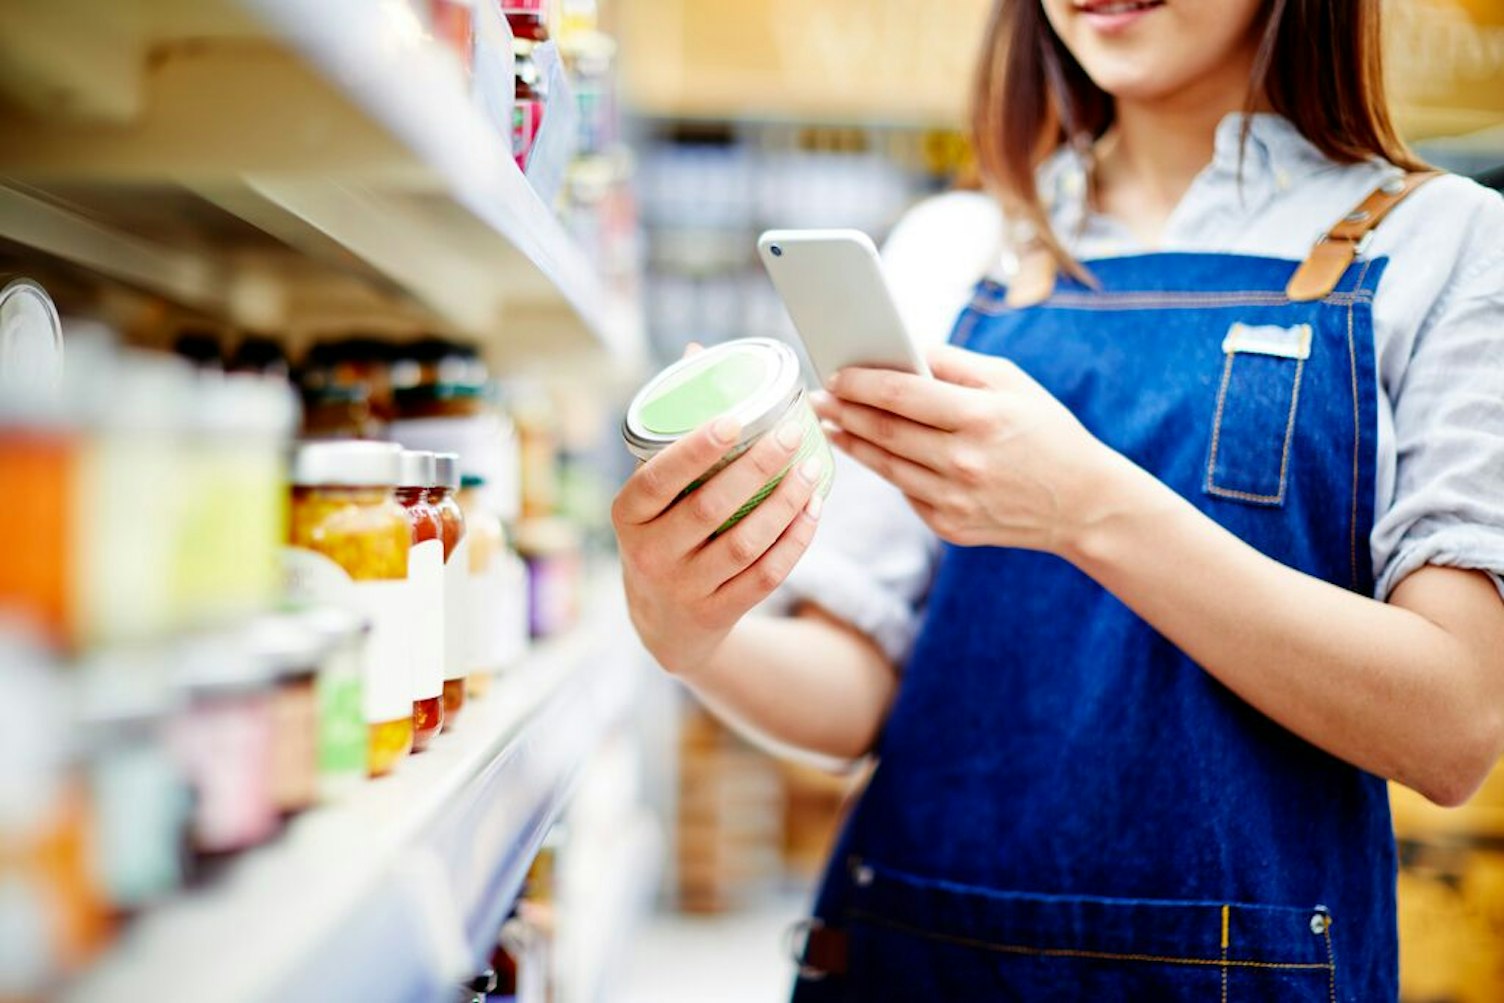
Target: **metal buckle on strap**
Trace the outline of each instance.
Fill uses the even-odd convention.
[[[820,981],[831,975],[844,974],[846,966],[845,945],[845,933],[840,930],[827,928],[824,922],[815,916],[790,924],[785,934],[785,946],[790,958],[794,963],[800,978],[810,981]]]
[[[1313,244],[1313,248],[1323,243],[1335,241],[1345,241],[1353,245],[1353,253],[1354,257],[1360,256],[1365,253],[1371,243],[1375,230],[1369,229],[1364,232],[1358,240],[1353,241],[1348,238],[1334,237],[1330,231],[1323,232]]]

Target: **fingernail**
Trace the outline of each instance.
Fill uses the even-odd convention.
[[[714,421],[711,427],[712,438],[719,443],[728,444],[734,442],[739,430],[739,425],[736,419],[730,416],[722,416]]]
[[[832,395],[826,390],[821,389],[813,391],[810,395],[811,404],[817,409],[828,405],[832,403],[833,399]]]
[[[815,494],[810,498],[805,507],[805,515],[812,521],[818,521],[822,513],[824,501],[824,497],[819,494]]]
[[[802,461],[798,467],[797,473],[806,483],[816,483],[822,470],[822,464],[817,457],[811,456]]]
[[[791,450],[798,446],[803,438],[803,432],[799,422],[791,420],[784,423],[779,427],[776,433],[777,442],[786,450]]]

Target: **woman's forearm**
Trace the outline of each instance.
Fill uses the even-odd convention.
[[[1283,566],[1235,537],[1145,472],[1124,461],[1107,478],[1099,508],[1065,549],[1065,556],[1110,591],[1245,701],[1309,742],[1367,770],[1410,786],[1438,803],[1460,804],[1476,787],[1499,754],[1504,735],[1504,616],[1493,582],[1479,573],[1425,567],[1406,580],[1385,605]]]
[[[896,674],[885,656],[869,639],[814,607],[807,607],[794,617],[747,617],[738,624],[703,665],[677,674],[715,713],[761,743],[844,761],[854,760],[870,752],[896,688]]]

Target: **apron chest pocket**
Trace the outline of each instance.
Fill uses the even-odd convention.
[[[1291,454],[1305,362],[1311,352],[1312,332],[1309,324],[1290,327],[1254,326],[1233,323],[1223,342],[1224,361],[1214,412],[1204,489],[1209,495],[1252,504],[1283,506],[1292,460]]]

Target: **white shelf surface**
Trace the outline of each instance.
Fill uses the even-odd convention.
[[[394,775],[368,782],[343,803],[318,808],[295,820],[278,841],[239,858],[217,884],[142,916],[103,960],[68,992],[68,1001],[213,999],[230,1003],[360,1000],[366,1002],[452,1000],[459,982],[480,970],[542,839],[569,798],[580,768],[614,722],[627,711],[640,658],[622,644],[631,634],[615,580],[595,587],[588,620],[565,637],[547,643],[502,677],[485,698],[467,705],[454,731],[440,736],[429,750],[403,761]]]
[[[223,310],[222,283],[183,275],[185,254],[230,278],[249,256],[226,225],[202,227],[186,235],[167,225],[141,227],[140,216],[159,198],[166,224],[182,221],[172,197],[189,192],[226,215],[266,232],[317,269],[398,290],[431,314],[438,327],[481,340],[501,358],[592,349],[621,362],[638,362],[644,346],[637,307],[612,295],[550,208],[538,198],[511,157],[510,144],[472,100],[453,58],[427,36],[405,0],[51,0],[0,8],[0,60],[14,64],[0,75],[0,93],[11,107],[0,118],[7,140],[0,152],[0,235],[202,309]],[[131,193],[131,212],[113,215],[87,196],[97,190]],[[61,32],[85,58],[63,59],[53,43]],[[43,226],[37,204],[20,219],[19,198],[41,203],[55,218]]]

